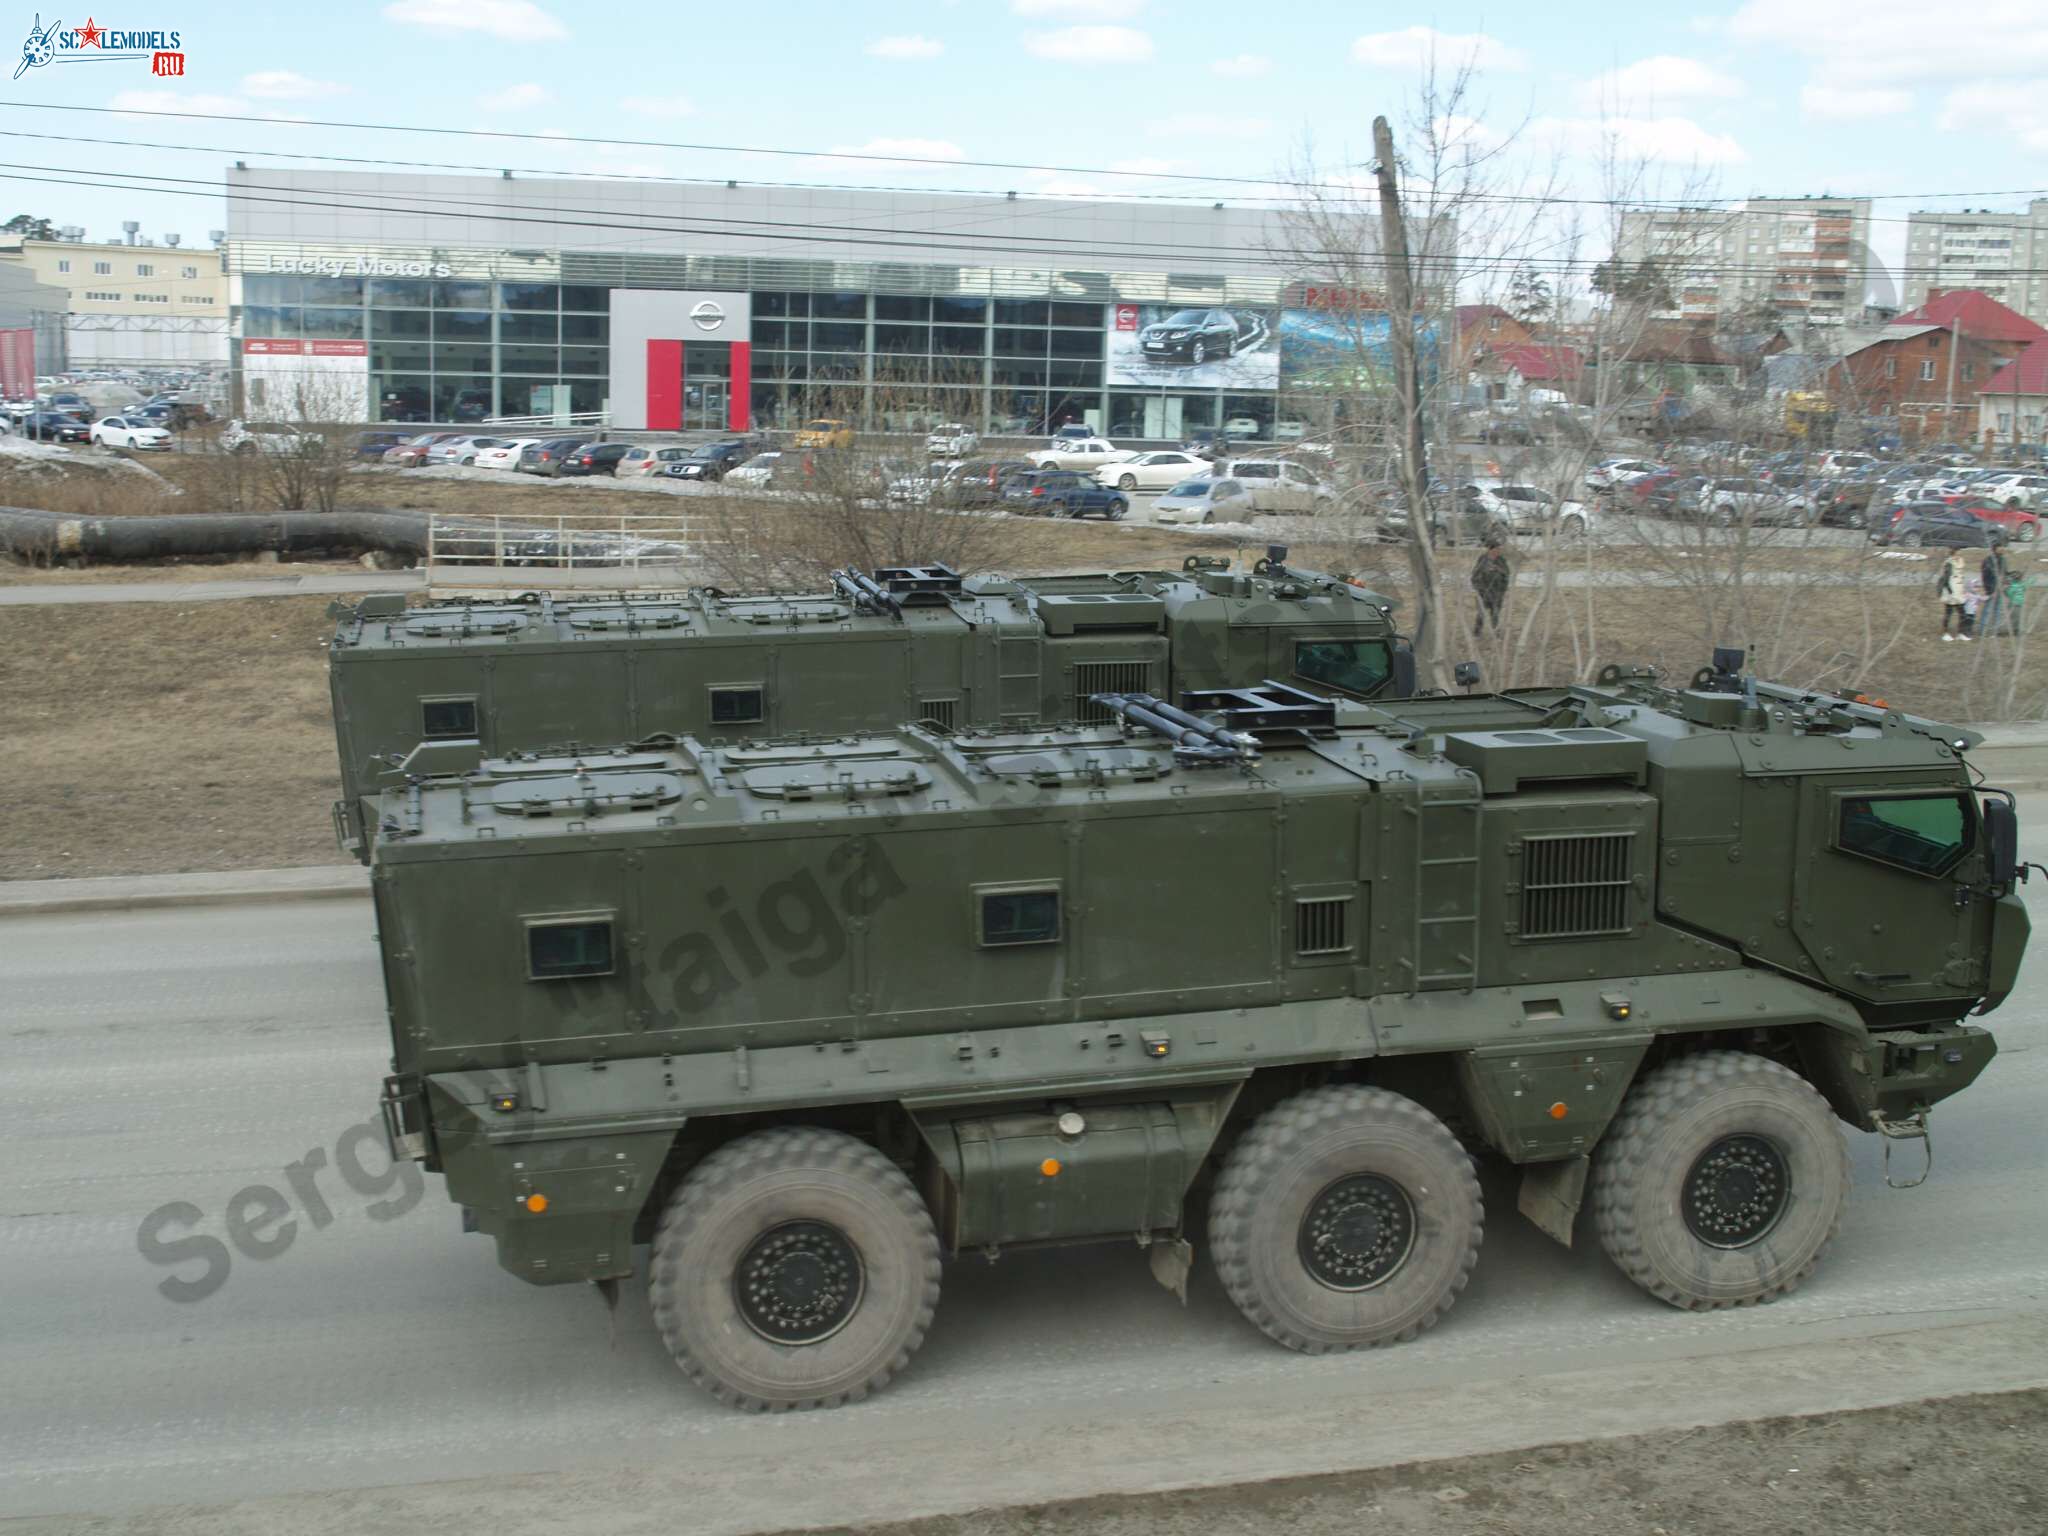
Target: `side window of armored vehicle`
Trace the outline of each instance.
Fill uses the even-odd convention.
[[[1840,849],[1931,876],[1944,874],[1958,862],[1973,843],[1974,822],[1965,797],[1956,795],[1918,796],[1850,796],[1841,801],[1838,843]]]
[[[1026,886],[974,887],[977,943],[984,948],[1057,942],[1061,936],[1060,888],[1055,884],[1037,884]]]
[[[1388,642],[1377,640],[1319,640],[1296,642],[1294,670],[1298,676],[1357,695],[1369,695],[1385,683],[1391,672],[1391,654]]]
[[[422,736],[429,740],[475,738],[478,734],[477,702],[473,696],[421,698]]]
[[[526,924],[528,979],[538,981],[610,975],[614,970],[613,923],[609,916],[577,915],[573,916],[529,919]]]
[[[759,685],[714,686],[710,690],[710,719],[713,724],[743,724],[764,722],[764,689]]]

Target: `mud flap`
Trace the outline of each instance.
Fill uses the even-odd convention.
[[[1571,1247],[1576,1216],[1581,1204],[1590,1166],[1590,1157],[1582,1154],[1574,1158],[1526,1166],[1518,1197],[1518,1210],[1540,1230],[1567,1248]]]
[[[1154,1278],[1177,1297],[1184,1307],[1187,1301],[1187,1284],[1194,1258],[1193,1246],[1185,1240],[1176,1238],[1156,1240],[1150,1244],[1148,1251],[1150,1267]]]

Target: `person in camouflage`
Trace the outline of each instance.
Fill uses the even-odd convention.
[[[1472,570],[1470,583],[1479,600],[1481,611],[1475,618],[1474,634],[1481,634],[1489,625],[1498,630],[1501,609],[1511,581],[1511,571],[1498,534],[1490,534]]]

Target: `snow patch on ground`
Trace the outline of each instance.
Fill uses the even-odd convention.
[[[168,494],[181,494],[180,489],[136,458],[96,448],[72,448],[9,434],[0,437],[0,471],[78,475],[111,474],[143,477]]]

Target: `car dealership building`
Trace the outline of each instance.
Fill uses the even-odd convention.
[[[1162,200],[1117,202],[636,180],[351,173],[237,168],[227,173],[227,267],[238,386],[245,415],[467,422],[524,417],[656,432],[774,429],[820,413],[898,429],[958,418],[984,432],[1038,433],[1071,421],[1117,436],[1164,439],[1227,426],[1236,437],[1298,436],[1316,422],[1319,378],[1358,374],[1356,326],[1328,324],[1315,287],[1289,257],[1285,217],[1271,210]]]

